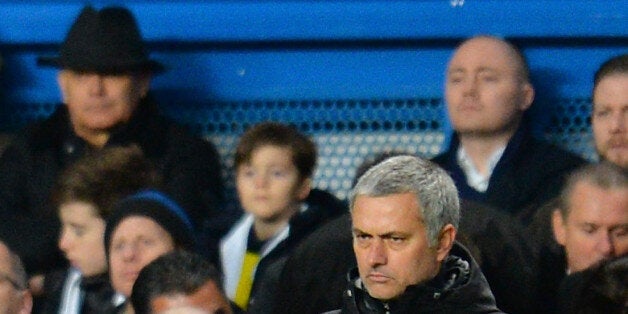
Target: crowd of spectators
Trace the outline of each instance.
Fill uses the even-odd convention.
[[[151,79],[165,68],[150,58],[132,13],[123,7],[94,8],[87,5],[73,23],[56,57],[39,57],[38,64],[57,68],[62,101],[52,116],[28,126],[13,138],[0,157],[0,313],[367,313],[628,313],[627,274],[628,222],[628,53],[608,59],[595,74],[591,123],[599,162],[593,163],[533,136],[525,116],[536,96],[526,58],[519,48],[503,38],[485,34],[463,40],[452,54],[445,71],[445,96],[448,117],[455,134],[444,152],[430,160],[401,151],[370,157],[358,170],[347,201],[312,186],[318,156],[315,142],[285,121],[267,121],[250,127],[240,138],[235,152],[234,177],[241,216],[234,220],[226,219],[222,163],[212,142],[196,137],[160,113],[150,91]]]

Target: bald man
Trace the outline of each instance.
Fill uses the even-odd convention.
[[[532,105],[536,93],[530,81],[528,66],[524,56],[514,45],[500,38],[489,36],[477,36],[464,41],[453,53],[446,71],[445,96],[450,122],[455,132],[448,150],[433,160],[450,172],[463,198],[491,206],[515,216],[526,225],[536,209],[558,194],[562,186],[565,175],[578,166],[584,164],[584,160],[555,146],[535,139],[524,123],[524,114]]]
[[[0,240],[0,314],[24,314],[31,313],[32,305],[32,297],[27,288],[27,281],[25,272],[20,258],[14,253]]]
[[[537,209],[559,195],[567,174],[586,162],[582,158],[533,137],[525,121],[525,113],[532,105],[536,93],[530,81],[529,69],[524,55],[513,45],[503,39],[491,36],[477,36],[463,41],[454,51],[446,69],[445,98],[451,126],[455,132],[447,150],[433,160],[448,171],[454,180],[462,199],[491,207],[514,217],[513,224],[521,223],[525,226],[531,221]],[[528,260],[507,267],[484,265],[483,270],[493,290],[498,306],[507,313],[527,313],[534,302],[537,286],[533,283],[525,284],[519,288],[513,289],[500,273],[515,274],[528,270],[532,277],[536,277],[538,263],[533,254],[528,254]],[[481,247],[499,247],[513,250],[517,244],[500,239],[495,235],[488,234],[481,238],[487,243],[477,243]],[[487,260],[503,260],[503,256],[490,255]],[[485,250],[483,254],[501,254],[496,250]],[[551,233],[547,216],[547,234]],[[513,238],[529,238],[521,234]],[[513,232],[521,229],[512,227]],[[500,272],[490,272],[493,268]],[[491,232],[487,229],[478,232]],[[466,215],[463,207],[462,216]],[[482,225],[480,220],[475,225]]]

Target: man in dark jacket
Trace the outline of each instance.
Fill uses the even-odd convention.
[[[456,50],[449,62],[446,74],[445,91],[449,119],[455,132],[448,150],[433,160],[448,171],[456,183],[461,198],[486,204],[520,218],[525,226],[530,222],[535,210],[559,193],[565,175],[578,166],[584,164],[584,160],[555,146],[535,139],[523,121],[524,114],[532,104],[535,90],[529,81],[529,71],[524,57],[520,51],[504,40],[489,36],[478,36],[465,41]]]
[[[180,127],[160,115],[155,104],[149,95],[150,78],[164,69],[160,64],[149,59],[134,18],[127,9],[111,7],[98,10],[86,6],[71,27],[57,57],[38,59],[40,65],[59,68],[58,80],[63,102],[50,117],[25,129],[5,150],[0,160],[0,234],[23,258],[29,274],[41,274],[63,263],[56,246],[58,235],[58,223],[54,209],[50,208],[49,192],[59,173],[78,158],[92,151],[111,146],[138,145],[164,178],[164,189],[189,213],[198,229],[217,215],[217,208],[223,193],[219,156],[211,143],[193,137]]]
[[[489,286],[474,260],[467,251],[458,244],[454,244],[460,216],[458,194],[453,181],[441,168],[430,162],[414,156],[397,156],[385,160],[369,169],[359,180],[353,190],[350,200],[353,242],[353,248],[357,262],[357,269],[352,269],[348,275],[349,282],[344,297],[345,301],[340,313],[500,313]]]

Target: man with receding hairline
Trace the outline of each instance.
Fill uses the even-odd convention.
[[[524,114],[532,105],[535,93],[529,78],[529,69],[524,56],[514,45],[500,38],[489,36],[477,36],[464,41],[455,51],[449,62],[446,73],[445,94],[449,118],[455,132],[448,150],[433,160],[452,174],[462,198],[479,202],[504,211],[521,219],[524,224],[528,222],[536,209],[558,194],[564,177],[571,170],[584,163],[582,159],[557,147],[533,138],[524,121]]]
[[[460,217],[460,208],[458,194],[454,183],[445,171],[432,162],[411,155],[403,155],[389,158],[368,169],[356,184],[349,199],[354,253],[357,261],[357,268],[352,268],[347,275],[347,287],[344,292],[342,308],[328,313],[502,313],[497,307],[489,286],[478,265],[465,248],[455,241]]]

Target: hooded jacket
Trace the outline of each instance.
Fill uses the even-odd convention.
[[[427,282],[408,287],[404,293],[397,299],[387,302],[383,302],[370,296],[361,282],[357,268],[352,269],[348,275],[348,286],[344,294],[344,304],[340,313],[459,313],[469,314],[474,313],[502,313],[497,307],[492,293],[488,284],[477,264],[462,245],[455,243],[449,255],[442,264],[439,273],[432,279]]]

